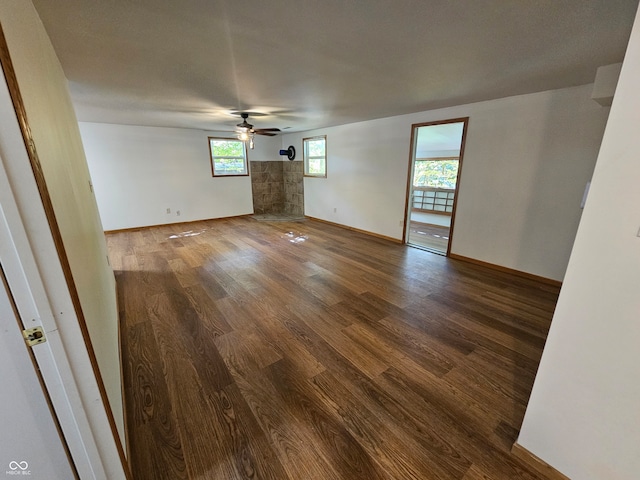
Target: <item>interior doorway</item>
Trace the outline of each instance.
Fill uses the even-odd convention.
[[[452,240],[459,181],[462,165],[468,117],[412,125],[411,146],[404,239],[408,245],[443,255],[449,255]]]

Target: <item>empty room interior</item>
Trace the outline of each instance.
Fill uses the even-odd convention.
[[[637,0],[609,0],[340,2],[192,0],[186,1],[1,0],[0,13],[0,266],[3,348],[0,463],[9,475],[28,475],[35,479],[216,479],[632,480],[640,473],[640,294],[640,190],[635,182],[640,179],[640,24]]]

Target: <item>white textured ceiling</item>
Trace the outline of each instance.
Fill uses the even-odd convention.
[[[460,151],[464,126],[463,122],[457,122],[423,126],[417,128],[416,150],[415,153],[416,158],[444,157],[449,156],[458,156]]]
[[[249,120],[258,128],[275,127],[303,130],[593,82],[597,67],[622,61],[638,0],[224,0],[33,0],[65,71],[79,120],[86,121],[210,129],[230,129],[238,120],[228,114],[234,110],[249,110],[269,114]]]

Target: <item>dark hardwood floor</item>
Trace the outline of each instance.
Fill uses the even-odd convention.
[[[465,479],[543,479],[509,453],[521,424],[558,293],[556,288],[314,221],[262,223],[247,217],[151,228],[108,235],[110,257],[117,279],[122,327],[125,393],[130,461],[136,480],[185,479],[319,479]]]
[[[441,253],[446,254],[449,240],[450,228],[431,224],[427,224],[415,221],[411,221],[409,226],[408,235],[408,243],[415,246],[421,247]]]

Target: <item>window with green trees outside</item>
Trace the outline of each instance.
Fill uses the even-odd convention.
[[[413,185],[417,186],[447,189],[455,189],[458,174],[459,158],[447,158],[445,159],[416,159],[415,165]]]
[[[304,176],[323,177],[327,176],[326,140],[326,136],[316,136],[318,137],[304,138],[303,142]]]
[[[249,174],[248,170],[246,150],[246,146],[244,142],[235,139],[208,137],[209,143],[212,174],[214,177],[219,176],[245,176]]]

